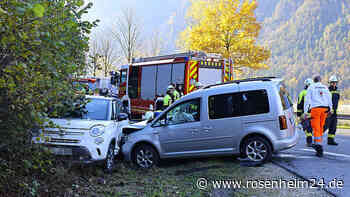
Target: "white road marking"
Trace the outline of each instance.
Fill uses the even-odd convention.
[[[306,159],[313,158],[315,157],[307,156],[303,156],[285,153],[280,153],[275,156],[277,157],[284,157],[297,158]]]
[[[335,156],[345,157],[346,158],[350,158],[350,155],[336,153],[328,152],[324,152],[324,154]],[[299,149],[301,150],[311,152],[315,152],[315,150],[309,149]]]

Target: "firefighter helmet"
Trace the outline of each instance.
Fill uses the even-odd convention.
[[[338,80],[336,76],[334,75],[333,75],[329,78],[329,82],[338,82]]]
[[[167,88],[167,90],[171,90],[175,88],[171,85],[170,84]]]
[[[200,88],[202,87],[202,84],[200,82],[196,82],[195,85],[195,87]]]
[[[306,86],[310,86],[313,82],[314,81],[310,78],[307,78],[304,82],[304,83]]]

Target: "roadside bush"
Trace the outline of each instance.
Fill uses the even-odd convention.
[[[44,124],[47,120],[49,109],[64,109],[58,112],[49,111],[53,114],[63,113],[71,108],[65,106],[63,102],[73,103],[75,91],[72,85],[73,78],[84,74],[86,54],[89,47],[89,40],[88,35],[97,22],[82,21],[82,17],[93,4],[89,3],[85,8],[83,0],[1,0],[0,5],[0,140],[0,196],[39,196],[47,190],[50,191],[62,184],[69,184],[69,179],[59,184],[57,176],[51,172],[59,162],[50,156],[46,150],[30,145],[30,128],[44,128]]]

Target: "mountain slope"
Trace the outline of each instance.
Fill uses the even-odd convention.
[[[260,36],[260,42],[271,48],[272,55],[270,62],[271,70],[261,72],[258,74],[274,75],[286,78],[288,84],[291,88],[294,95],[303,87],[303,81],[307,78],[320,73],[326,80],[332,74],[336,74],[342,78],[341,87],[346,90],[350,85],[350,1],[344,0],[259,0],[259,7],[257,11],[257,16],[259,20],[263,22],[263,29]]]

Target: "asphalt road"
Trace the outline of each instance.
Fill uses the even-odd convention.
[[[306,147],[305,135],[300,131],[300,136],[298,144],[294,148],[280,152],[280,153],[274,156],[273,161],[276,164],[296,174],[297,175],[310,180],[309,184],[319,183],[319,187],[321,187],[334,196],[345,197],[350,196],[350,130],[338,130],[340,134],[335,137],[336,141],[340,144],[337,146],[331,146],[327,145],[327,136],[323,137],[324,157],[322,158],[315,157],[315,152],[312,148]]]

